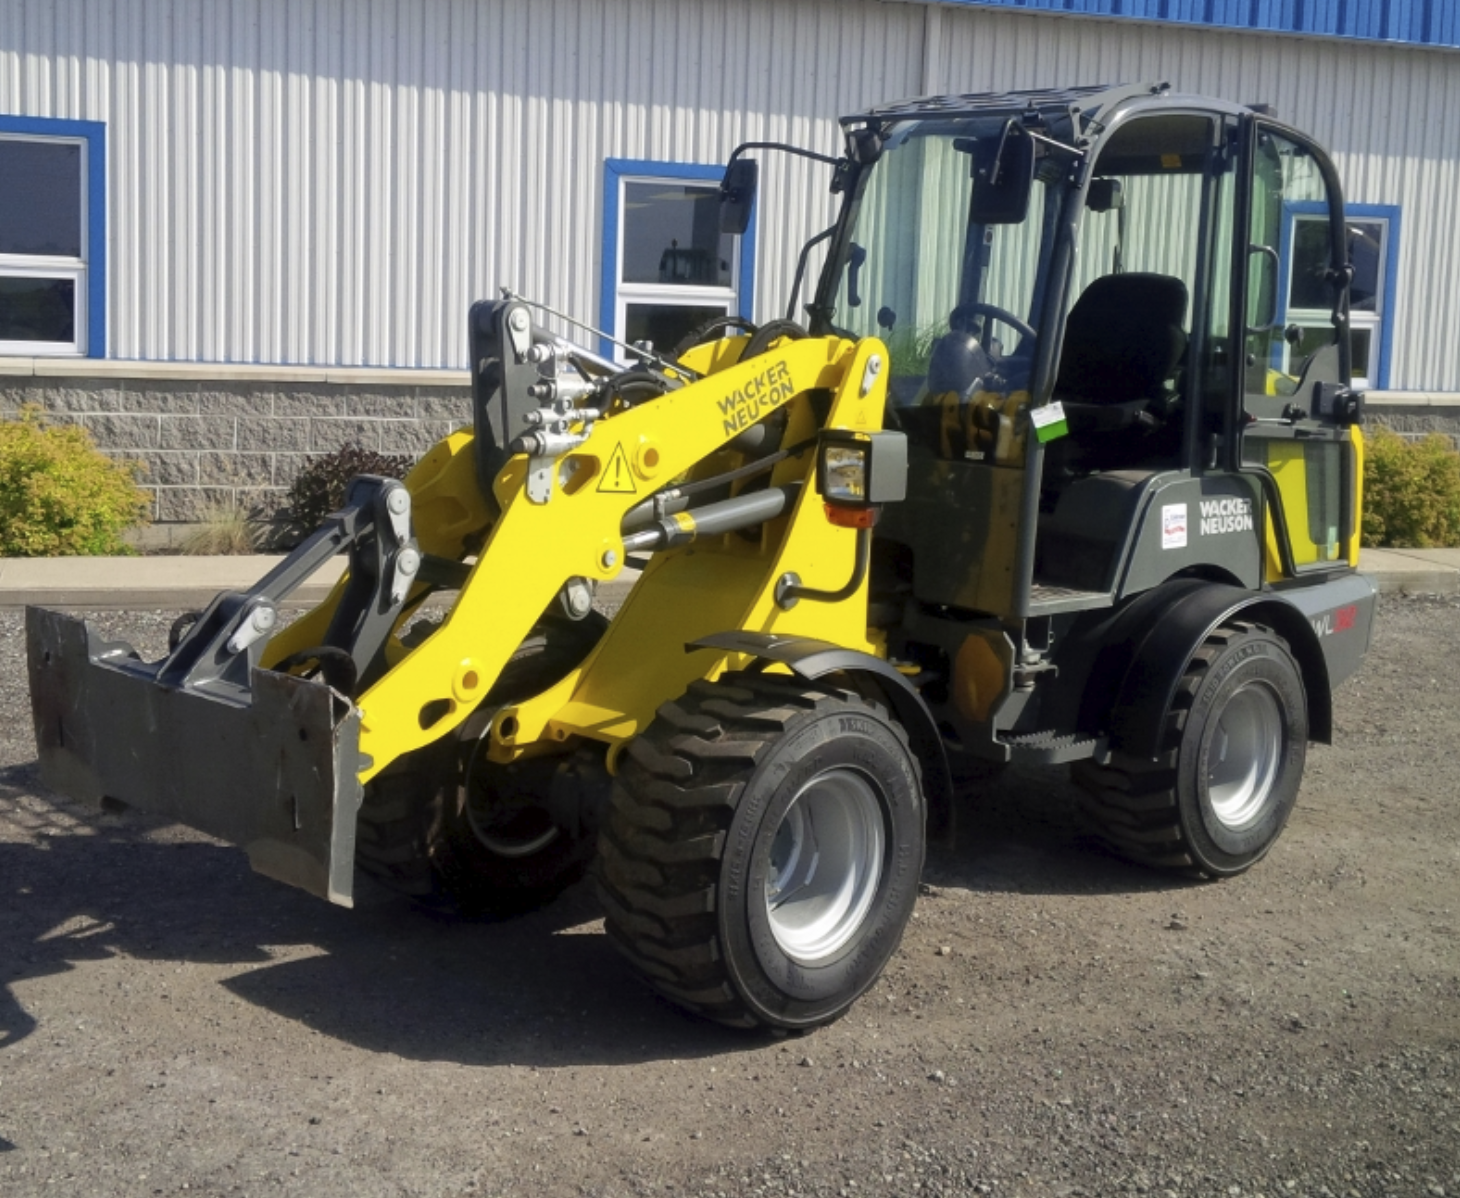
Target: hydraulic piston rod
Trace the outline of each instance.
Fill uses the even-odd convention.
[[[797,483],[761,490],[697,508],[664,516],[642,531],[633,532],[624,537],[625,552],[657,551],[689,543],[698,537],[719,535],[762,523],[782,514],[791,507],[803,484]]]

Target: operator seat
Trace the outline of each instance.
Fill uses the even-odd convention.
[[[1183,326],[1188,300],[1187,286],[1181,279],[1157,273],[1121,273],[1096,278],[1081,295],[1067,317],[1063,349],[1054,394],[1065,406],[1074,455],[1086,469],[1119,469],[1149,458],[1173,455],[1180,441],[1179,421],[1172,419],[1175,397],[1167,383],[1178,373],[1188,338]]]

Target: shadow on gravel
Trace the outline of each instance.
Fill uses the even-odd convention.
[[[931,847],[924,879],[933,884],[984,893],[1010,892],[1052,896],[1180,891],[1205,883],[1135,865],[1117,856],[1084,831],[1077,809],[1077,792],[1064,767],[1015,767],[993,778],[961,778],[956,781],[959,797],[954,845]]]
[[[0,1052],[36,1030],[36,1023],[16,999],[10,985],[114,956],[243,967],[220,983],[240,998],[330,1037],[373,1051],[472,1065],[572,1066],[701,1056],[760,1047],[765,1039],[724,1030],[689,1017],[643,988],[620,962],[601,931],[591,887],[581,883],[545,909],[509,921],[465,920],[422,910],[362,880],[354,912],[337,908],[251,873],[242,852],[202,839],[142,814],[102,815],[50,798],[54,818],[22,810],[16,800],[43,792],[32,765],[0,770],[0,801],[8,818],[29,833],[29,843],[0,842]],[[1062,771],[1008,771],[995,785],[965,786],[957,846],[932,852],[926,876],[934,884],[985,893],[1084,894],[1180,889],[1188,884],[1114,859],[1077,832],[1073,793]]]
[[[144,814],[102,815],[46,794],[30,765],[0,770],[0,821],[19,827],[28,842],[0,841],[0,1054],[38,1028],[14,994],[14,984],[113,957],[241,967],[220,983],[236,996],[326,1035],[372,1051],[473,1065],[519,1064],[547,1066],[630,1063],[661,1058],[688,1059],[763,1046],[765,1040],[698,1021],[652,995],[623,966],[603,935],[591,887],[582,883],[542,910],[511,920],[466,920],[427,912],[362,880],[355,910],[341,909],[252,873],[242,851],[215,844]],[[44,805],[18,801],[44,794]]]

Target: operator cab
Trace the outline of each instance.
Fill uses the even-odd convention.
[[[897,545],[915,597],[924,603],[1008,617],[1108,606],[1167,577],[1194,572],[1249,587],[1305,569],[1342,566],[1350,552],[1354,460],[1340,413],[1291,396],[1337,396],[1347,384],[1345,243],[1336,178],[1322,150],[1249,109],[1144,86],[922,99],[846,120],[850,139],[874,129],[880,150],[851,185],[842,250],[834,250],[812,311],[814,330],[884,338],[891,356],[887,422],[909,435],[909,498],[886,512],[878,539]],[[1330,235],[1314,258],[1334,310],[1328,336],[1284,327],[1284,293],[1292,284],[1296,219]],[[1221,542],[1174,531],[1178,506],[1183,528],[1205,502],[1256,515],[1277,511],[1276,554],[1255,536]],[[1058,412],[1060,434],[1041,444],[1030,416]],[[1174,522],[1162,540],[1162,508]]]

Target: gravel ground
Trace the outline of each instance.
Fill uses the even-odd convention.
[[[250,873],[240,852],[140,815],[100,816],[42,792],[34,774],[18,612],[0,612],[0,1193],[395,1195],[1268,1195],[1460,1195],[1460,803],[1460,603],[1386,598],[1365,671],[1337,697],[1338,745],[1314,748],[1296,814],[1272,855],[1246,876],[1214,886],[1181,883],[1113,861],[1074,832],[1072,794],[1060,772],[1012,772],[996,790],[970,796],[957,849],[933,854],[917,916],[884,978],[840,1023],[799,1040],[745,1036],[702,1024],[658,1001],[629,978],[606,944],[591,894],[581,886],[538,913],[511,922],[447,921],[374,889],[344,912]],[[97,622],[156,652],[171,613],[103,614]]]

